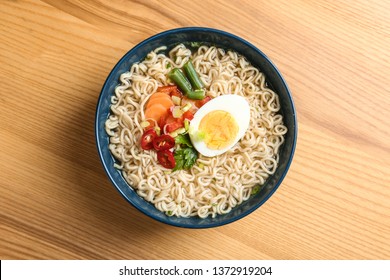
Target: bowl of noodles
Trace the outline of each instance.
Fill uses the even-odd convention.
[[[170,225],[187,228],[210,228],[228,224],[247,216],[267,201],[282,183],[292,161],[297,137],[297,125],[295,109],[290,91],[280,72],[265,54],[246,40],[224,31],[200,27],[190,27],[170,30],[155,35],[141,42],[124,55],[115,66],[104,83],[97,105],[95,128],[98,152],[108,178],[124,198],[137,209],[151,218]]]

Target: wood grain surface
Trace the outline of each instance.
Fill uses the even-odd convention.
[[[1,0],[0,8],[0,259],[390,259],[390,112],[390,1],[302,1],[138,1],[76,1],[43,1]],[[108,181],[98,157],[94,137],[94,116],[97,99],[106,77],[118,60],[137,43],[158,32],[184,26],[207,26],[231,32],[253,43],[270,57],[285,77],[295,100],[299,125],[297,149],[289,173],[276,193],[258,210],[241,220],[218,228],[199,230],[182,229],[159,223],[147,217],[128,204]]]

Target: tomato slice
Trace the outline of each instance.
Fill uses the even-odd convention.
[[[156,131],[152,128],[145,131],[141,138],[141,148],[145,150],[149,150],[153,148],[153,141],[157,136],[157,135]]]
[[[162,86],[157,88],[157,92],[165,92],[169,93],[177,89],[177,86],[175,85],[168,85],[166,86]]]
[[[174,96],[180,97],[181,98],[183,96],[181,92],[177,86],[175,85],[170,85],[166,86],[158,87],[157,92],[164,92],[168,93],[171,97]]]
[[[176,97],[182,98],[183,96],[182,92],[180,91],[178,87],[175,87],[177,88],[173,91],[172,91],[170,95],[172,96],[170,97],[174,96],[178,96]]]
[[[169,133],[179,128],[184,127],[184,120],[183,116],[179,118],[174,118],[170,112],[166,117],[160,119],[159,124],[159,126],[162,132],[167,133]],[[165,131],[164,129],[165,127]]]
[[[186,111],[183,115],[183,122],[184,120],[185,119],[192,120],[194,118],[194,114],[190,111]]]
[[[184,122],[180,121],[176,121],[178,122],[174,122],[167,124],[165,128],[167,133],[173,132],[174,131],[180,128],[184,127]]]
[[[168,115],[163,115],[165,116],[162,116],[158,122],[158,126],[159,126],[161,131],[163,132],[164,127],[167,122]]]
[[[211,100],[211,97],[209,96],[207,96],[201,100],[196,101],[195,103],[198,108],[199,108],[201,107],[209,101]]]
[[[163,135],[156,137],[153,141],[153,145],[156,151],[160,151],[169,149],[174,147],[175,143],[175,139],[169,135],[163,134]]]
[[[159,163],[164,167],[169,169],[173,169],[174,168],[176,164],[173,153],[171,151],[167,150],[157,151],[157,158]]]

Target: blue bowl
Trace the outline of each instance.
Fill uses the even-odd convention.
[[[208,228],[220,226],[234,222],[248,215],[265,203],[277,189],[286,175],[293,158],[297,136],[297,123],[295,110],[291,94],[285,81],[275,65],[268,59],[266,55],[253,45],[239,37],[226,32],[214,29],[198,27],[188,27],[169,30],[150,37],[137,45],[123,56],[115,66],[104,83],[97,105],[95,128],[97,149],[104,168],[111,182],[128,202],[143,213],[156,220],[174,226],[188,228]],[[110,99],[114,92],[115,87],[119,84],[119,78],[121,74],[129,70],[132,64],[143,60],[149,52],[160,46],[172,47],[180,43],[198,42],[215,45],[225,49],[231,49],[245,56],[251,63],[265,74],[268,85],[279,94],[281,106],[281,113],[284,118],[284,122],[288,129],[283,146],[280,151],[280,161],[276,171],[266,182],[261,191],[226,214],[215,217],[202,219],[197,217],[183,218],[168,216],[158,210],[150,203],[141,198],[128,184],[114,165],[115,160],[108,149],[109,139],[105,131],[105,122],[110,112]]]

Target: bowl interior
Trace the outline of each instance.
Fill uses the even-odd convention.
[[[294,153],[297,133],[295,109],[289,90],[283,78],[272,62],[257,48],[243,39],[229,33],[215,29],[190,27],[171,30],[158,34],[140,43],[122,57],[110,73],[103,87],[97,104],[95,129],[97,146],[102,163],[109,178],[121,194],[136,208],[147,215],[161,222],[180,227],[195,228],[206,228],[219,226],[230,223],[247,215],[259,207],[276,191],[286,174]],[[242,204],[233,209],[230,213],[212,218],[201,219],[196,217],[186,218],[169,217],[141,198],[126,182],[119,171],[113,167],[115,160],[108,149],[109,139],[105,131],[105,122],[110,112],[110,100],[115,88],[119,83],[119,78],[121,74],[129,70],[132,64],[143,60],[149,52],[160,46],[166,46],[170,49],[181,42],[189,46],[194,42],[199,42],[209,45],[214,45],[226,49],[231,49],[243,55],[256,67],[265,74],[268,86],[278,93],[281,104],[281,112],[284,122],[288,129],[283,146],[280,151],[280,161],[275,174],[268,179],[261,191]]]

